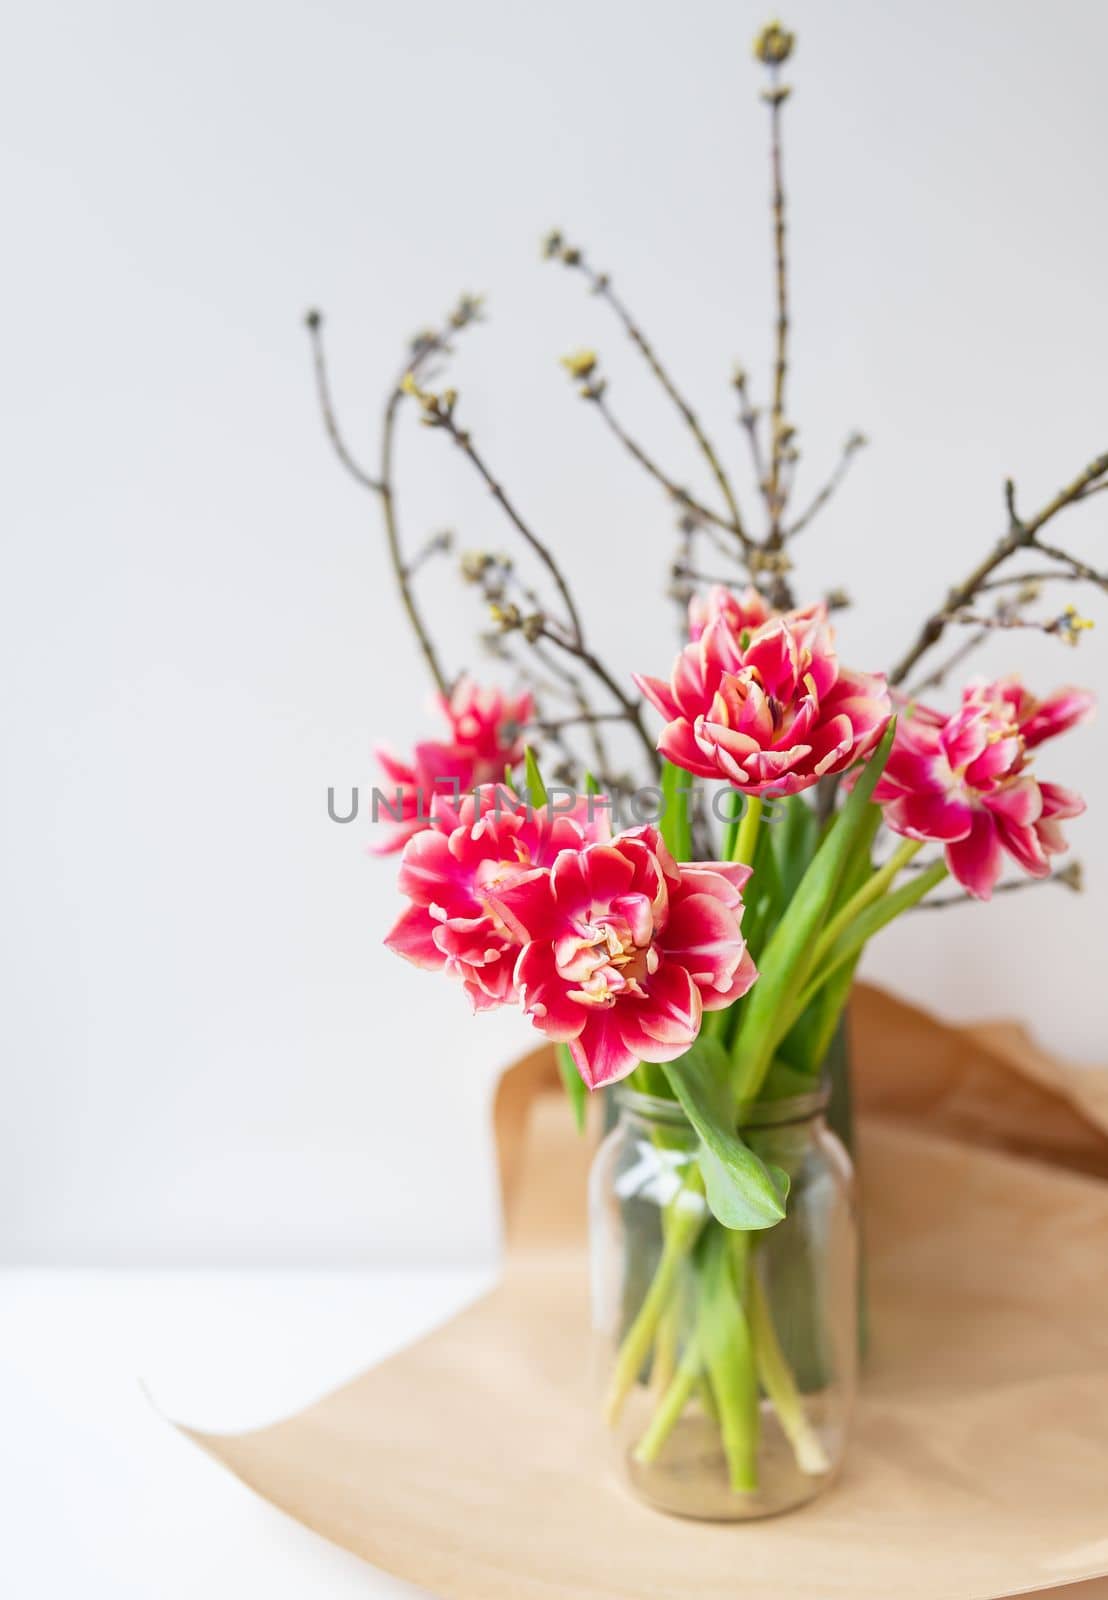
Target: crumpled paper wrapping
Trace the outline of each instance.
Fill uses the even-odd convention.
[[[448,1600],[763,1600],[987,1600],[1108,1575],[1108,1071],[1068,1068],[1044,1056],[1016,1026],[952,1029],[876,990],[859,989],[852,1011],[871,1338],[852,1446],[837,1486],[807,1508],[767,1522],[731,1526],[678,1521],[645,1508],[622,1486],[598,1422],[590,1377],[584,1245],[585,1175],[593,1142],[575,1137],[548,1051],[537,1051],[504,1076],[496,1101],[496,1127],[507,1222],[508,1258],[502,1285],[438,1331],[285,1422],[240,1436],[192,1435],[255,1491],[327,1538]],[[1105,1600],[1108,1584],[1084,1582],[1064,1592],[1074,1600]]]

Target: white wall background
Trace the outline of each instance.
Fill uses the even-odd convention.
[[[42,0],[11,22],[0,74],[5,225],[3,700],[3,1095],[0,1101],[0,1254],[11,1261],[300,1261],[487,1256],[497,1236],[485,1117],[495,1072],[529,1037],[514,1015],[469,1023],[458,993],[408,969],[380,947],[396,906],[392,867],[365,859],[366,829],[327,821],[326,788],[368,782],[370,741],[410,742],[425,696],[420,664],[396,610],[374,510],[330,460],[316,415],[300,314],[313,302],[328,310],[338,395],[354,439],[369,441],[384,384],[407,337],[468,288],[488,290],[493,321],[466,337],[456,370],[467,415],[507,480],[585,583],[586,613],[627,667],[668,664],[672,622],[653,591],[670,547],[668,510],[572,396],[554,358],[578,342],[600,345],[625,415],[690,482],[696,458],[618,336],[573,278],[536,260],[539,233],[558,221],[608,266],[737,462],[727,375],[734,356],[763,373],[770,351],[764,115],[748,44],[764,10],[743,0],[564,0],[557,6],[446,0],[192,0],[187,6]],[[861,666],[887,662],[911,619],[1001,526],[1001,480],[1012,470],[1033,507],[1108,443],[1104,174],[1108,8],[1086,2],[793,0],[786,18],[801,34],[788,127],[797,348],[793,412],[805,432],[813,483],[850,426],[863,425],[875,444],[805,550],[812,589],[840,581],[866,602],[842,622],[844,655]],[[1051,891],[897,927],[869,960],[869,973],[950,1015],[1020,1014],[1059,1050],[1104,1060],[1108,794],[1102,735],[1092,729],[1050,752],[1050,772],[1090,793],[1093,814],[1071,830],[1091,883],[1084,900]],[[400,463],[411,532],[452,524],[474,545],[507,538],[445,441],[410,429]],[[1018,663],[1043,688],[1072,677],[1108,686],[1107,625],[1072,656],[1045,639],[1002,639],[990,664]],[[431,586],[458,661],[470,616],[445,575]],[[1108,566],[1104,500],[1080,511],[1082,548]]]

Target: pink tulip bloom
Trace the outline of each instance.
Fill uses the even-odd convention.
[[[1095,697],[1091,692],[1073,687],[1062,688],[1043,701],[1038,701],[1022,683],[1017,674],[991,682],[982,679],[972,680],[963,693],[964,702],[996,703],[1003,706],[1016,724],[1028,750],[1090,719],[1095,713]]]
[[[471,757],[475,766],[486,774],[476,779],[477,783],[502,782],[505,764],[516,765],[523,760],[523,730],[532,717],[533,703],[529,692],[511,698],[495,687],[482,688],[466,677],[456,685],[450,697],[439,696],[438,705],[450,723],[452,733],[451,744]]]
[[[976,898],[988,900],[1002,872],[1006,853],[1033,877],[1048,876],[1051,856],[1067,849],[1060,822],[1084,812],[1083,799],[1056,785],[1039,781],[1031,770],[1028,750],[1086,718],[1094,708],[1091,695],[1068,689],[1043,702],[1036,701],[1014,677],[992,683],[978,681],[965,688],[962,705],[949,716],[924,706],[909,706],[900,714],[894,746],[874,795],[890,828],[905,837],[943,844],[950,873]]]
[[[462,798],[458,804],[441,794],[432,800],[432,823],[413,835],[404,847],[398,886],[411,902],[385,940],[388,947],[420,967],[445,971],[460,978],[475,1011],[515,1002],[514,966],[523,940],[517,924],[507,922],[497,910],[496,896],[503,888],[544,874],[561,852],[575,853],[591,842],[608,838],[606,811],[594,804],[591,819],[587,798],[581,797],[574,810],[554,813],[544,808],[533,810],[502,785],[488,785]]]
[[[498,689],[480,687],[463,678],[450,696],[439,696],[435,704],[449,725],[449,735],[440,740],[419,743],[410,760],[399,759],[380,747],[374,752],[390,787],[384,794],[387,814],[397,814],[390,830],[369,846],[374,854],[387,854],[402,850],[408,839],[429,826],[434,796],[457,797],[484,784],[501,782],[507,768],[517,767],[524,757],[523,729],[532,716],[533,704],[530,694],[508,697]]]
[[[709,623],[721,617],[726,621],[736,639],[740,639],[744,631],[757,629],[772,616],[771,609],[762,595],[751,585],[738,595],[722,585],[716,585],[710,588],[706,596],[693,596],[688,603],[689,639],[694,642],[701,637]]]
[[[704,1010],[722,1009],[747,992],[757,975],[741,934],[742,890],[750,869],[735,864],[674,864],[655,828],[647,826],[557,856],[550,871],[522,876],[491,891],[498,911],[523,943],[514,974],[522,1005],[539,1032],[567,1044],[584,1082],[590,1089],[626,1077],[639,1061],[668,1062],[683,1054],[699,1034]]]
[[[725,779],[747,795],[789,795],[811,787],[824,775],[841,772],[873,752],[889,722],[891,705],[883,675],[863,675],[840,668],[833,646],[834,635],[823,604],[774,616],[755,629],[736,635],[724,614],[716,615],[678,656],[669,682],[637,675],[634,682],[667,721],[657,747],[673,763],[698,776]]]

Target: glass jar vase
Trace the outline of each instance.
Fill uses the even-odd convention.
[[[597,1151],[590,1180],[590,1237],[593,1315],[603,1386],[603,1407],[624,1475],[640,1498],[667,1512],[711,1520],[741,1520],[772,1515],[808,1502],[830,1485],[842,1461],[855,1388],[857,1360],[857,1229],[851,1164],[843,1145],[825,1124],[826,1092],[752,1104],[740,1116],[740,1133],[761,1157],[789,1174],[786,1220],[763,1232],[725,1230],[708,1212],[697,1160],[698,1139],[676,1102],[618,1089],[618,1120]]]

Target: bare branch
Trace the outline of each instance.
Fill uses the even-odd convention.
[[[596,767],[594,775],[599,781],[609,780],[609,786],[613,775],[608,752],[601,729],[602,715],[593,711],[587,695],[577,675],[543,649],[539,640],[532,640],[531,646],[537,658],[562,681],[578,709],[578,715],[587,731]],[[612,714],[612,720],[626,720],[626,714],[622,711]],[[557,728],[554,737],[562,739],[562,728]]]
[[[859,433],[852,433],[845,442],[838,462],[832,474],[807,507],[784,532],[784,539],[789,540],[800,534],[824,508],[841,485],[847,474],[854,457],[867,442],[865,436]]]
[[[544,733],[552,734],[575,727],[610,723],[623,724],[626,720],[624,711],[603,712],[599,713],[583,710],[574,715],[553,719],[538,717],[534,719],[534,726]]]
[[[770,516],[769,548],[779,547],[783,537],[781,522],[786,501],[781,482],[785,427],[785,398],[788,363],[789,301],[786,244],[786,209],[784,189],[781,126],[782,106],[790,91],[780,84],[778,65],[771,65],[771,87],[764,96],[770,108],[771,138],[772,206],[776,297],[775,352],[770,423],[770,460],[768,497]]]
[[[761,413],[753,404],[749,393],[747,373],[738,366],[733,373],[732,384],[738,395],[740,404],[739,421],[747,435],[756,482],[768,509],[770,504],[769,482],[762,450],[759,428]]]
[[[989,630],[984,628],[967,638],[936,668],[927,676],[906,690],[909,699],[915,699],[929,689],[941,687],[950,673],[981,646],[989,638]]]
[[[730,587],[735,581],[734,575],[728,576],[706,573],[694,568],[684,561],[679,560],[674,562],[672,570],[674,578],[691,580],[694,584],[711,585],[720,585],[724,587]]]
[[[1090,582],[1103,589],[1108,590],[1108,575],[1088,565],[1060,548],[1042,543],[1036,539],[1032,546],[1043,555],[1065,564],[1073,577]],[[1108,488],[1108,482],[1097,486],[1094,493]],[[1064,575],[1055,573],[1051,577],[1060,577]],[[1087,498],[1083,493],[1077,499]]]
[[[1064,868],[1041,877],[1029,877],[998,883],[993,890],[994,894],[1015,893],[1052,884],[1080,894],[1083,890],[1083,873],[1080,861],[1073,861]],[[926,897],[911,909],[936,910],[960,904],[979,903],[976,898],[965,892],[933,898]]]
[[[951,618],[971,606],[981,587],[1001,564],[1016,552],[1035,544],[1040,530],[1063,509],[1079,498],[1108,474],[1108,452],[1097,458],[1071,483],[1061,490],[1028,521],[1021,520],[1016,510],[1014,487],[1010,479],[1005,485],[1005,496],[1009,517],[1008,531],[962,582],[949,592],[944,606],[925,620],[915,641],[889,674],[889,682],[896,685],[905,679],[920,658],[938,642]]]
[[[600,660],[579,641],[572,640],[551,629],[544,629],[540,636],[581,661],[591,673],[608,691],[619,706],[625,718],[635,733],[647,756],[651,771],[657,773],[660,765],[657,750],[647,731],[641,715],[641,702],[630,699]]]
[[[304,320],[310,339],[319,405],[325,429],[339,461],[351,476],[363,487],[375,493],[380,493],[383,485],[359,465],[346,443],[338,423],[331,392],[322,331],[323,317],[317,309],[307,312]]]
[[[583,629],[579,613],[567,580],[551,550],[525,521],[476,448],[468,431],[459,427],[454,417],[455,395],[449,390],[442,397],[413,387],[422,407],[425,422],[444,430],[477,472],[509,521],[544,566],[552,579],[565,607],[569,627],[578,646],[583,642]]]
[[[555,232],[549,235],[545,243],[545,253],[548,258],[561,260],[566,266],[578,271],[585,277],[594,294],[606,302],[680,414],[696,442],[718,486],[727,508],[729,526],[744,548],[752,548],[752,542],[746,532],[734,489],[717,453],[692,407],[681,392],[626,306],[613,289],[609,275],[598,271],[589,263],[581,249],[566,244],[559,233]]]
[[[1012,587],[1022,588],[1036,587],[1052,581],[1070,582],[1075,581],[1086,581],[1091,575],[1091,568],[1089,573],[1068,569],[1066,570],[1045,570],[1019,573],[988,580],[980,585],[978,590],[979,594]]]
[[[468,431],[459,427],[455,417],[458,394],[449,388],[440,395],[420,388],[413,374],[408,375],[404,387],[418,399],[424,423],[447,434],[474,468],[518,534],[538,558],[551,577],[568,614],[564,625],[540,613],[525,619],[516,608],[504,608],[500,619],[509,630],[521,627],[531,643],[542,637],[581,662],[614,698],[646,750],[653,771],[658,771],[658,755],[642,720],[639,701],[631,699],[586,642],[583,625],[567,581],[549,546],[530,528],[476,448]]]
[[[306,318],[312,349],[320,403],[327,432],[342,464],[362,486],[379,496],[390,559],[404,609],[430,673],[440,693],[448,694],[451,687],[415,598],[410,569],[404,560],[398,526],[392,472],[393,446],[397,410],[403,394],[402,379],[398,379],[389,392],[382,425],[379,477],[373,478],[361,468],[347,449],[333,409],[322,338],[323,316],[315,310]],[[403,371],[416,370],[433,354],[446,348],[448,331],[420,336]],[[460,328],[475,317],[468,309],[476,303],[464,298],[450,318],[448,328]]]
[[[604,389],[600,388],[595,392],[589,392],[586,397],[592,401],[613,434],[628,452],[667,493],[678,504],[699,518],[733,534],[737,532],[734,524],[698,501],[686,490],[676,484],[626,431],[608,405]]]

